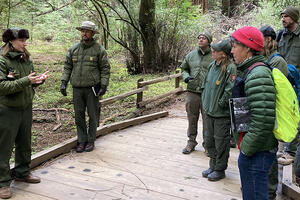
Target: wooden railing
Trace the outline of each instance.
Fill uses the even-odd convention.
[[[136,107],[139,108],[145,107],[147,104],[166,97],[183,91],[183,90],[180,86],[180,82],[181,74],[177,69],[176,74],[175,74],[151,80],[145,81],[143,79],[139,79],[137,82],[137,89],[116,96],[101,100],[100,101],[101,106],[105,106],[106,105],[111,104],[119,100],[122,100],[130,96],[137,94],[136,103]],[[158,95],[145,100],[143,98],[143,92],[148,89],[149,85],[150,85],[161,82],[166,81],[173,79],[174,77],[175,81],[175,89],[171,91],[164,94]]]

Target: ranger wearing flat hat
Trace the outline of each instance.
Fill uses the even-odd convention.
[[[230,129],[229,98],[231,98],[232,90],[236,75],[236,68],[231,59],[231,41],[227,38],[216,43],[212,44],[212,56],[215,60],[209,65],[209,69],[203,82],[202,87],[204,89],[202,95],[202,103],[203,109],[206,115],[206,120],[207,132],[205,135],[205,143],[210,159],[208,169],[202,172],[202,176],[206,178],[210,181],[217,181],[225,177],[225,170],[227,170],[230,147]]]
[[[63,96],[67,96],[67,85],[69,80],[73,88],[73,96],[75,115],[75,121],[77,130],[78,142],[76,149],[78,153],[85,151],[89,152],[94,149],[94,142],[96,138],[96,131],[99,121],[100,110],[99,97],[105,94],[109,82],[110,72],[110,65],[106,51],[103,46],[96,42],[93,37],[94,35],[99,33],[96,28],[96,25],[92,22],[88,21],[84,21],[81,26],[76,28],[76,29],[80,31],[82,40],[69,49],[66,58],[61,80],[61,86],[60,90]],[[85,124],[87,123],[85,117],[86,110],[88,111],[89,121],[89,125]]]
[[[212,35],[208,32],[202,32],[197,36],[198,42],[198,47],[186,55],[185,59],[181,65],[182,77],[184,81],[187,85],[186,110],[188,119],[188,128],[187,133],[188,139],[186,147],[182,151],[182,153],[187,154],[191,153],[195,148],[197,144],[196,138],[198,133],[198,122],[201,109],[202,123],[202,128],[203,142],[204,140],[205,128],[205,119],[204,114],[202,110],[202,106],[201,93],[202,93],[201,86],[207,72],[209,64],[213,61],[211,52],[210,45],[212,41]],[[204,141],[201,145],[204,147]]]
[[[299,18],[299,9],[295,7],[289,6],[282,11],[281,14],[282,23],[284,28],[283,32],[278,44],[278,50],[280,54],[284,57],[287,63],[294,65],[300,72],[300,27],[298,22]],[[278,163],[286,165],[293,162],[297,147],[300,141],[300,136],[298,132],[295,138],[292,142],[288,144],[283,157],[278,159]]]

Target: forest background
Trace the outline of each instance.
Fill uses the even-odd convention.
[[[197,36],[200,32],[209,31],[214,35],[214,42],[227,37],[237,28],[247,25],[259,27],[270,24],[277,32],[281,29],[280,12],[288,5],[300,6],[300,0],[171,0],[112,0],[108,1],[102,0],[0,0],[0,31],[1,35],[7,27],[19,27],[29,29],[30,37],[27,48],[31,52],[36,71],[40,73],[49,70],[50,77],[41,87],[37,88],[34,102],[33,153],[45,149],[76,135],[75,130],[71,86],[68,87],[68,97],[63,97],[59,92],[61,75],[66,52],[71,46],[80,40],[80,32],[74,29],[81,25],[82,21],[89,20],[95,22],[101,33],[95,37],[107,50],[111,65],[111,78],[107,93],[102,98],[106,98],[118,95],[136,89],[138,79],[148,80],[174,73],[187,53],[197,46]],[[135,95],[113,104],[106,106],[101,111],[101,125],[142,115],[155,108],[151,107],[142,111],[135,106]],[[168,92],[174,87],[174,81],[169,80],[150,87],[144,94],[145,98]],[[53,126],[57,126],[58,118],[61,123],[61,127],[54,131]]]

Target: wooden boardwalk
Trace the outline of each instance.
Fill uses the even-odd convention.
[[[72,152],[63,156],[36,169],[33,173],[41,177],[42,181],[40,184],[31,184],[12,182],[13,195],[13,199],[24,200],[28,199],[33,200],[39,199],[46,200],[50,199],[69,200],[148,200],[178,200],[185,199],[192,200],[196,199],[207,200],[230,200],[241,199],[239,174],[237,165],[238,149],[231,149],[230,156],[229,166],[226,172],[226,178],[217,182],[211,182],[201,176],[201,172],[208,168],[208,163],[209,159],[205,156],[202,146],[198,145],[195,152],[189,155],[185,155],[181,153],[182,148],[186,145],[186,139],[187,119],[182,116],[164,118],[115,132],[98,138],[96,142],[96,149],[92,152],[79,153]],[[197,141],[201,144],[200,136]],[[200,133],[202,127],[199,127]]]

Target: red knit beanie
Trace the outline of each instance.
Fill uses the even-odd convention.
[[[255,27],[247,26],[244,27],[239,29],[235,31],[232,35],[232,37],[246,46],[255,50],[256,51],[260,52],[262,49],[264,45],[264,37],[260,30]]]

